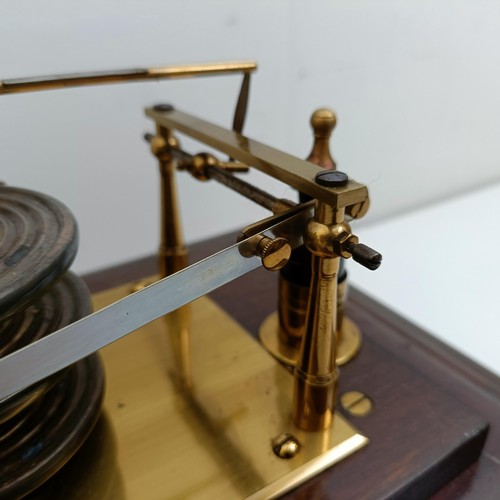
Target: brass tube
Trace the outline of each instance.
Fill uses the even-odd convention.
[[[309,226],[306,237],[306,244],[312,253],[312,273],[304,333],[299,356],[294,375],[294,392],[292,413],[293,419],[297,426],[308,431],[318,431],[328,428],[331,424],[334,412],[337,387],[336,348],[336,316],[337,277],[339,269],[340,258],[328,248],[328,243],[323,230],[342,222],[345,210],[336,210],[323,203],[317,203],[314,223]]]
[[[170,275],[182,269],[188,265],[188,251],[184,242],[175,177],[176,162],[172,152],[174,147],[179,145],[170,130],[157,125],[157,136],[162,138],[167,146],[166,151],[157,155],[159,162],[161,193],[161,238],[158,256],[159,271],[162,278]],[[191,319],[190,306],[186,305],[165,316],[171,346],[174,359],[174,367],[178,383],[183,387],[189,389],[192,385],[190,353],[190,325]]]
[[[5,94],[37,91],[73,87],[146,80],[159,79],[180,78],[233,73],[243,73],[247,74],[257,69],[257,64],[252,61],[237,61],[231,62],[170,66],[153,68],[144,68],[71,74],[9,79],[0,81],[0,95]]]
[[[161,238],[159,250],[159,268],[161,277],[163,278],[180,270],[188,265],[188,252],[184,242],[180,217],[178,197],[175,179],[175,162],[172,156],[167,159],[163,158],[159,158],[159,162],[161,181]],[[163,127],[157,126],[157,134],[163,138],[167,144],[171,141],[171,132]]]
[[[306,319],[305,332],[295,373],[294,382],[294,393],[293,418],[297,426],[308,431],[316,431],[328,428],[331,424],[334,411],[337,382],[337,371],[335,361],[335,350],[336,346],[335,331],[335,303],[337,274],[339,266],[339,258],[324,258],[313,254],[312,259],[312,276],[308,312]]]

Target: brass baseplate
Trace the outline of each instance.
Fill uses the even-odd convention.
[[[239,325],[212,301],[204,297],[190,305],[191,314],[189,338],[189,352],[191,387],[187,388],[181,384],[173,362],[165,318],[156,321],[102,350],[107,380],[104,410],[116,440],[116,461],[114,467],[123,482],[117,490],[120,497],[128,499],[203,498],[272,498],[283,494],[367,444],[367,438],[358,433],[343,417],[337,414],[332,429],[322,432],[307,433],[295,427],[291,421],[292,376]],[[292,433],[299,441],[302,447],[292,459],[279,458],[272,450],[272,439],[283,433]],[[94,301],[96,310],[128,294],[131,286],[127,285],[95,295]]]

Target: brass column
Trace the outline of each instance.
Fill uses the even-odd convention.
[[[331,424],[334,412],[337,384],[337,370],[335,358],[336,348],[336,311],[337,277],[340,259],[333,249],[331,236],[339,234],[346,228],[343,223],[344,209],[335,209],[324,203],[318,201],[314,219],[310,221],[306,233],[306,246],[312,254],[312,275],[305,324],[304,334],[294,376],[294,384],[293,419],[297,426],[308,431],[316,431],[328,428]]]
[[[161,180],[161,238],[158,257],[160,274],[162,278],[177,272],[188,265],[188,252],[184,242],[180,217],[177,189],[175,181],[175,161],[171,153],[172,148],[178,147],[178,142],[169,129],[157,125],[157,135],[151,140],[151,148],[154,154],[158,157]]]
[[[151,150],[158,159],[161,182],[161,238],[158,256],[159,273],[161,278],[168,276],[182,269],[188,265],[188,250],[184,243],[175,176],[176,163],[171,150],[179,147],[178,141],[169,129],[157,125],[156,134],[151,140]],[[190,388],[192,384],[190,361],[190,306],[186,305],[165,316],[174,360],[175,377],[181,386]],[[158,105],[159,109],[166,110],[169,105]]]

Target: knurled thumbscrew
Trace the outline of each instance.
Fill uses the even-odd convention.
[[[263,265],[267,270],[276,271],[285,266],[291,255],[291,247],[288,241],[282,237],[275,238],[275,239],[264,236],[257,245],[256,253],[261,259]]]

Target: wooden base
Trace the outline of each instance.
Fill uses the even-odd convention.
[[[358,356],[341,370],[340,393],[358,389],[371,397],[375,405],[374,412],[364,417],[349,417],[362,432],[370,438],[370,444],[353,456],[314,478],[287,495],[299,498],[378,498],[387,497],[424,498],[444,487],[434,498],[443,499],[467,494],[472,498],[493,498],[492,493],[500,484],[500,437],[495,423],[500,420],[500,403],[498,395],[498,379],[360,293],[352,289],[346,313],[360,326],[365,342]],[[261,321],[276,308],[276,276],[261,269],[215,292],[212,297],[252,334],[256,335]],[[144,276],[154,270],[154,260],[145,260],[132,267],[122,267],[107,273],[88,277],[88,284],[94,289],[128,279]],[[228,242],[228,238],[221,238],[197,247],[193,253],[195,259],[224,247]],[[491,424],[490,436],[480,460],[462,473],[481,453],[481,447],[486,436],[486,420]]]

